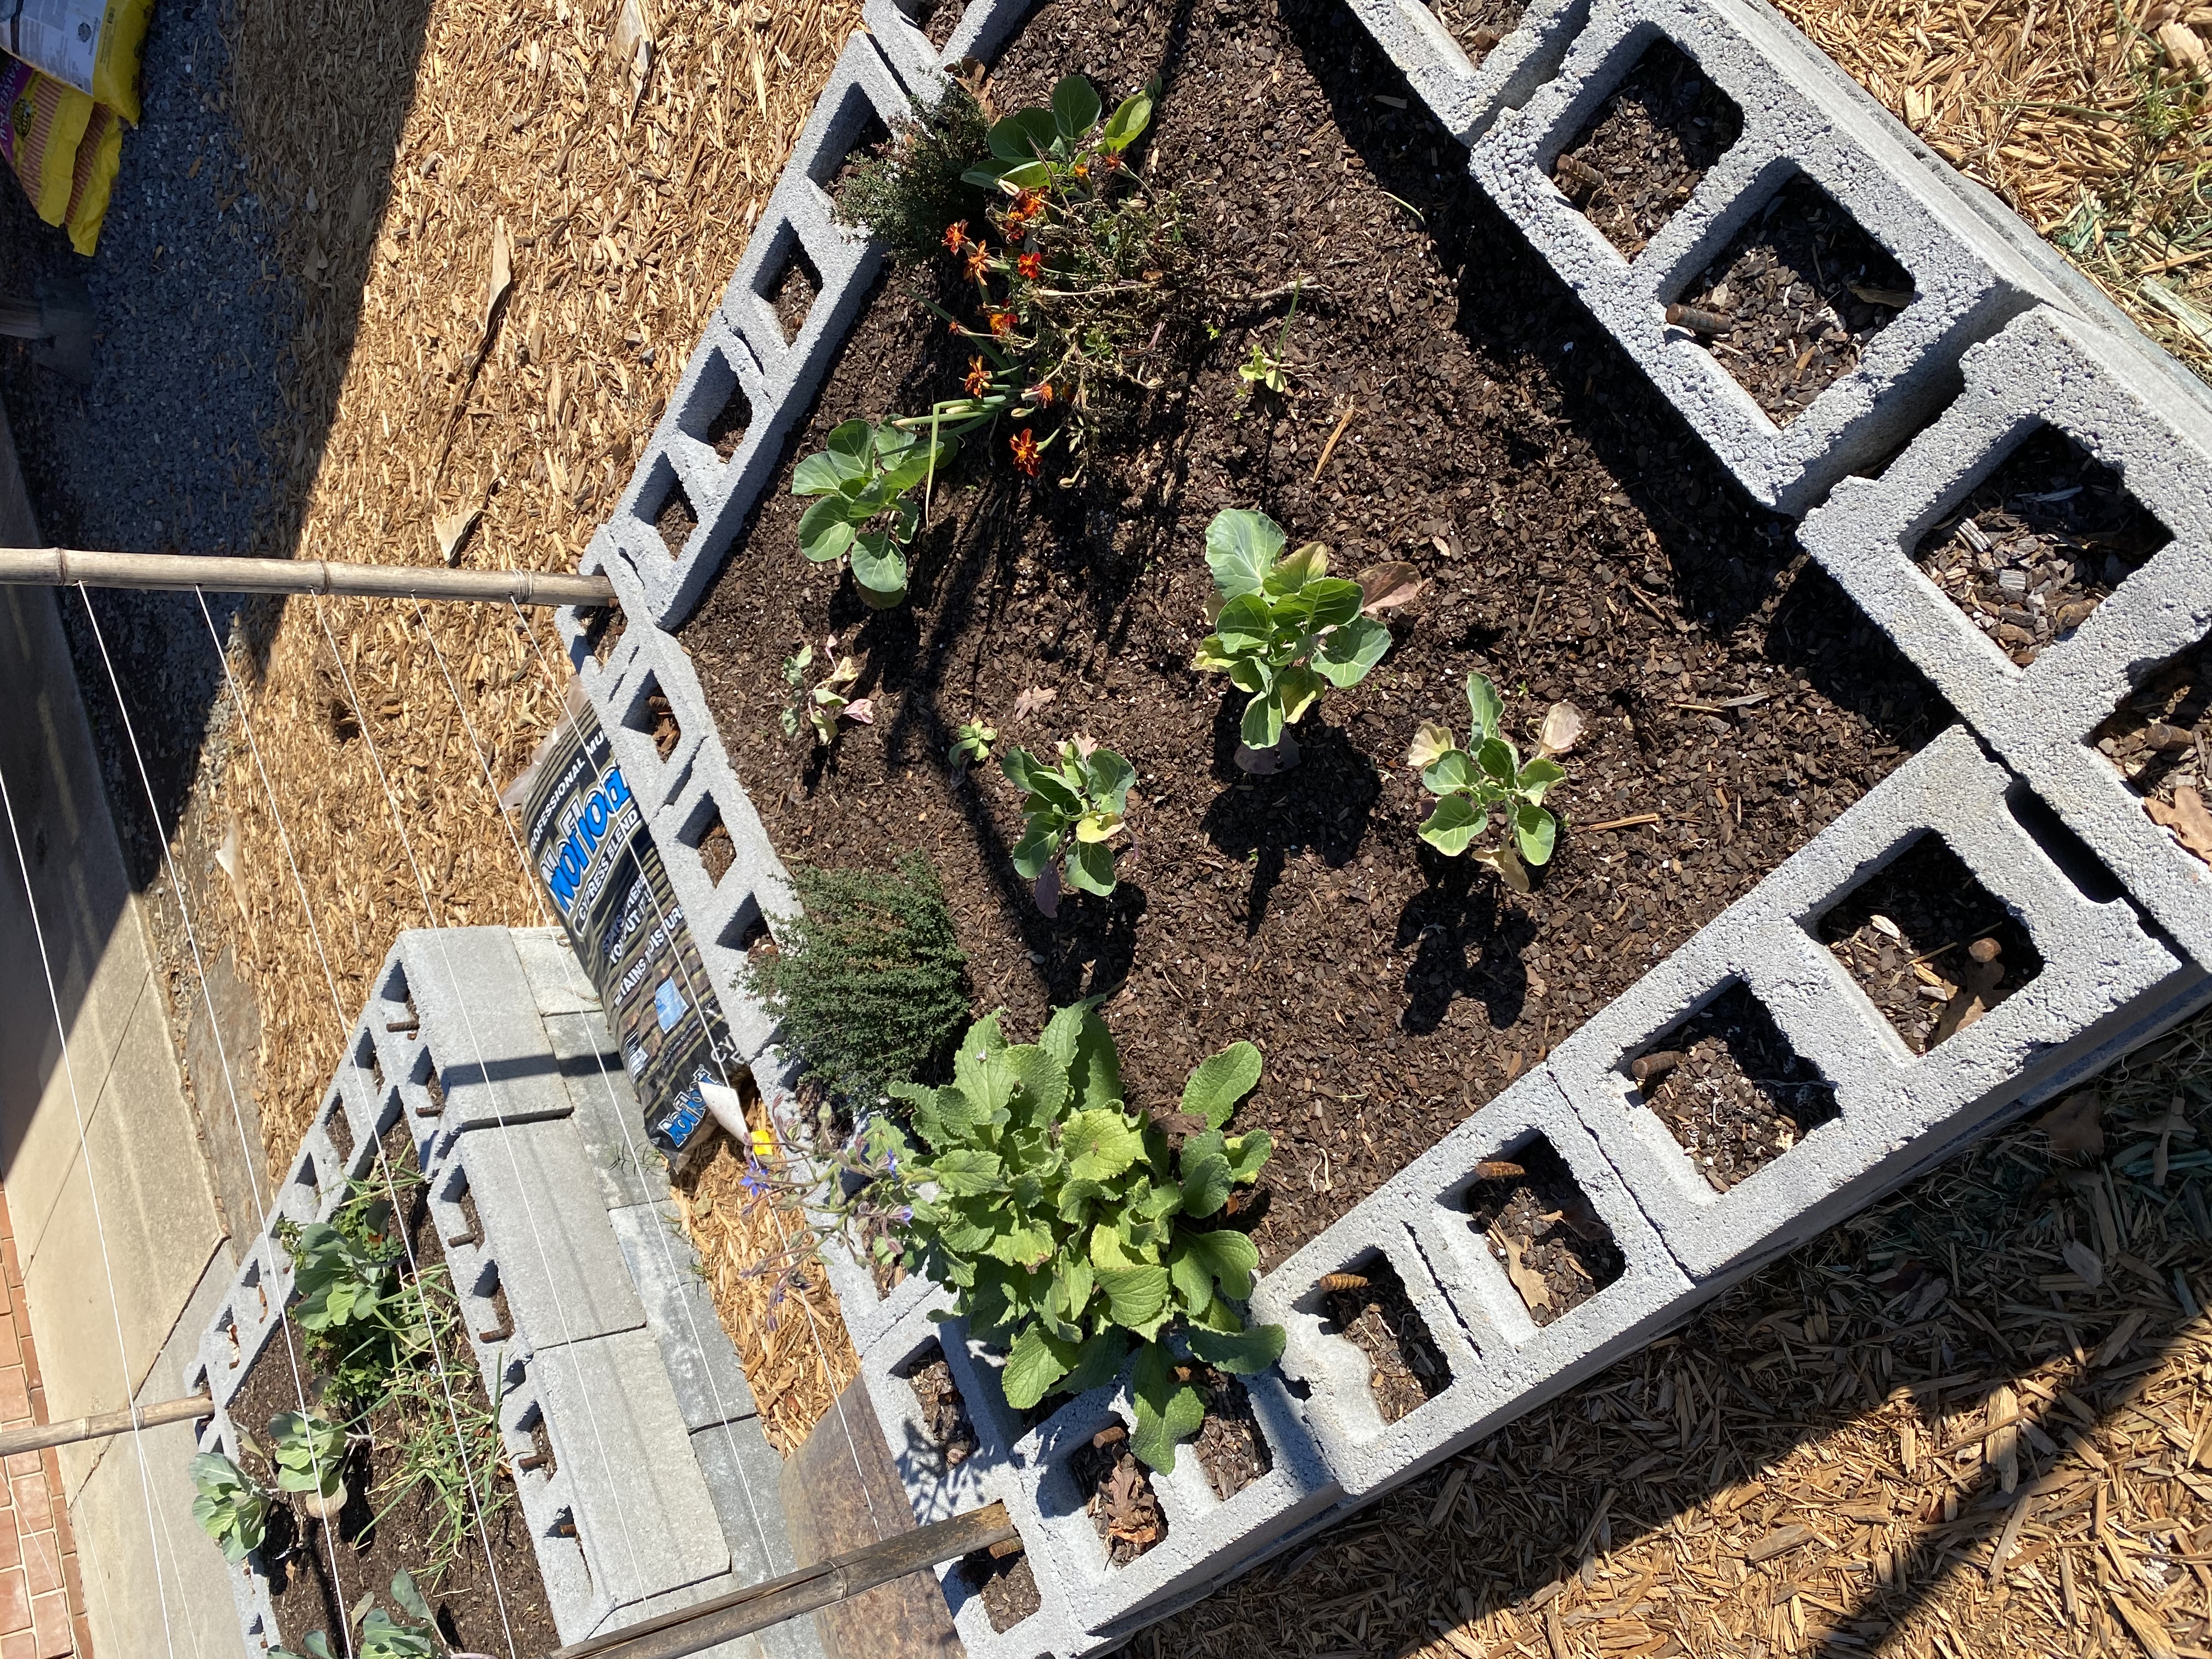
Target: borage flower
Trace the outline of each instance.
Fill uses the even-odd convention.
[[[1041,252],[1029,252],[1019,255],[1015,264],[1018,273],[1024,279],[1035,280],[1041,276],[1043,268]]]
[[[967,221],[963,220],[951,225],[946,229],[943,240],[949,251],[957,254],[968,245]]]
[[[1041,450],[1031,428],[1025,428],[1011,440],[1013,461],[1018,469],[1031,478],[1038,476],[1041,465]]]
[[[969,397],[980,398],[989,387],[990,378],[984,358],[979,356],[972,358],[969,369],[963,383]]]
[[[988,323],[993,333],[1002,338],[1011,336],[1017,320],[1012,313],[1005,311],[993,311],[988,317]]]

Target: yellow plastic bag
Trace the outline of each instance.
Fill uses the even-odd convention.
[[[64,223],[74,249],[88,258],[95,252],[100,233],[110,203],[113,182],[118,170],[123,124],[121,118],[106,106],[95,105],[78,148]]]
[[[0,147],[41,219],[52,225],[64,224],[70,204],[78,156],[94,106],[89,95],[64,85],[18,62],[0,58]]]
[[[0,48],[47,76],[83,93],[136,125],[141,118],[139,91],[141,61],[153,0],[0,0]]]

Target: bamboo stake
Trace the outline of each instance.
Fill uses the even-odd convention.
[[[424,566],[342,564],[317,560],[138,554],[44,548],[0,549],[0,585],[88,586],[125,588],[402,597],[538,605],[604,606],[616,602],[611,583],[604,576],[514,571],[476,571]]]
[[[135,1428],[152,1428],[211,1414],[214,1407],[207,1395],[198,1395],[137,1408],[90,1415],[0,1432],[0,1457],[131,1432]]]

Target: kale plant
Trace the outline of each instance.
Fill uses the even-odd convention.
[[[1271,751],[1330,687],[1346,688],[1361,681],[1389,647],[1389,630],[1368,612],[1395,600],[1357,581],[1328,576],[1328,549],[1311,543],[1285,556],[1286,535],[1273,521],[1258,512],[1228,508],[1216,515],[1206,532],[1207,559],[1218,593],[1210,610],[1214,630],[1199,647],[1193,665],[1201,671],[1226,672],[1234,686],[1252,695],[1241,722],[1240,738],[1249,751]],[[1395,576],[1401,567],[1382,567],[1380,573]]]
[[[895,872],[794,867],[792,877],[801,909],[781,925],[780,949],[763,954],[747,970],[748,983],[781,1026],[782,1042],[838,1097],[866,1104],[881,1098],[892,1081],[927,1073],[969,1014],[965,963],[939,878],[927,857],[915,852],[900,860]]]
[[[1408,754],[1408,763],[1419,769],[1423,784],[1439,800],[1418,832],[1425,842],[1450,857],[1462,854],[1489,830],[1491,811],[1498,810],[1510,838],[1495,849],[1476,853],[1477,860],[1491,866],[1516,891],[1530,890],[1525,866],[1548,863],[1556,841],[1556,822],[1542,802],[1550,789],[1566,775],[1553,757],[1574,741],[1571,734],[1556,745],[1550,740],[1561,728],[1559,704],[1547,719],[1538,755],[1523,763],[1514,744],[1501,732],[1504,703],[1492,680],[1478,672],[1468,676],[1466,690],[1473,720],[1472,752],[1460,748],[1449,726],[1423,722]]]
[[[1041,909],[1048,916],[1056,915],[1061,882],[1099,896],[1110,896],[1115,885],[1112,839],[1124,830],[1123,812],[1135,773],[1126,759],[1080,737],[1058,744],[1058,764],[1050,763],[1020,748],[1011,749],[1000,761],[1005,774],[1024,793],[1024,834],[1011,853],[1017,871],[1031,883]]]
[[[191,1461],[190,1475],[198,1492],[191,1507],[193,1518],[233,1564],[240,1562],[263,1544],[271,1500],[268,1491],[228,1457],[217,1453],[199,1453]]]
[[[979,212],[984,197],[975,184],[963,175],[988,157],[989,119],[973,93],[956,81],[933,109],[917,105],[914,114],[894,123],[892,143],[856,163],[836,194],[836,216],[847,224],[865,225],[901,264],[919,265],[941,251],[943,228],[951,222]]]
[[[876,426],[859,418],[842,422],[830,433],[827,449],[805,457],[794,471],[793,494],[818,500],[802,515],[798,532],[802,552],[808,560],[822,564],[848,557],[860,598],[873,608],[894,607],[906,598],[908,574],[906,553],[920,526],[921,507],[908,496],[949,464],[957,448],[956,435],[925,441],[896,422]]]
[[[1010,1045],[1001,1029],[1003,1009],[972,1026],[959,1043],[951,1084],[936,1089],[902,1082],[892,1092],[910,1109],[915,1146],[887,1114],[870,1121],[866,1154],[880,1176],[872,1194],[908,1209],[904,1265],[953,1289],[953,1316],[1009,1352],[1002,1380],[1010,1405],[1024,1411],[1055,1391],[1070,1395],[1112,1381],[1134,1351],[1135,1453],[1155,1469],[1172,1469],[1176,1442],[1198,1430],[1204,1397],[1178,1370],[1188,1360],[1248,1375],[1279,1359],[1285,1340],[1281,1327],[1247,1328],[1240,1305],[1249,1297],[1259,1252],[1243,1231],[1218,1223],[1235,1187],[1255,1182],[1272,1149],[1267,1132],[1226,1133],[1232,1114],[1261,1075],[1260,1051],[1243,1041],[1206,1059],[1188,1077],[1178,1111],[1155,1117],[1125,1103],[1115,1044],[1092,1000],[1058,1011],[1035,1044]]]

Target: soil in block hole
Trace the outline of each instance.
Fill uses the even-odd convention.
[[[1741,137],[1742,119],[1739,107],[1677,46],[1663,39],[1650,47],[1554,165],[1553,180],[1623,256],[1633,259],[1685,204],[1704,175]]]
[[[1517,26],[1526,9],[1526,0],[1431,0],[1431,9],[1474,64],[1479,67],[1489,53]]]
[[[717,807],[696,843],[696,849],[711,881],[719,883],[734,861],[734,843]]]
[[[619,606],[610,605],[592,608],[582,613],[584,644],[594,659],[603,667],[609,661],[625,629],[626,617]]]
[[[908,1373],[907,1379],[921,1407],[925,1431],[946,1470],[958,1466],[979,1450],[981,1442],[963,1400],[940,1349],[933,1342],[925,1352],[931,1356]]]
[[[2042,962],[2024,926],[1985,888],[1941,836],[1929,832],[1877,875],[1863,884],[1819,921],[1818,935],[1849,970],[1915,1054],[1923,1054],[1972,1024],[2041,971]]]
[[[983,1549],[961,1558],[957,1568],[963,1578],[981,1599],[993,1631],[1003,1633],[1039,1610],[1042,1601],[1026,1552],[998,1557]]]
[[[1836,380],[1857,367],[1867,343],[1914,298],[1912,279],[1901,265],[1818,185],[1799,174],[1791,179],[1668,310],[1668,321],[1692,331],[1778,426],[1787,426]]]
[[[1386,1257],[1376,1254],[1323,1279],[1324,1334],[1341,1336],[1355,1343],[1370,1361],[1370,1388],[1384,1422],[1396,1422],[1443,1391],[1452,1381],[1449,1365],[1407,1291],[1401,1278]]]
[[[698,525],[697,515],[681,481],[672,481],[669,491],[654,519],[654,526],[672,556],[679,556]]]
[[[1273,1470],[1272,1455],[1241,1379],[1206,1366],[1195,1369],[1192,1379],[1206,1399],[1206,1417],[1188,1448],[1198,1458],[1217,1497],[1224,1501]]]
[[[1469,1221],[1504,1269],[1538,1327],[1548,1324],[1615,1282],[1625,1270],[1625,1261],[1611,1233],[1548,1139],[1539,1134],[1520,1147],[1477,1166],[1477,1178],[1463,1198]]]
[[[1717,1190],[1726,1191],[1802,1141],[1813,1129],[1838,1116],[1832,1087],[1811,1064],[1797,1057],[1763,1005],[1738,982],[1633,1063],[1631,1071],[1650,1106],[1657,1113],[1698,1170]]]
[[[2093,735],[2093,740],[2144,800],[2148,813],[2197,856],[2212,864],[2212,812],[2207,812],[2206,791],[2212,783],[2212,639],[2161,664]]]
[[[821,289],[821,278],[806,253],[794,244],[792,256],[770,300],[787,342],[796,339]]]
[[[665,761],[672,754],[681,739],[681,727],[673,713],[670,700],[658,687],[647,695],[646,710],[652,738],[659,757]]]
[[[913,0],[907,7],[908,15],[933,46],[941,52],[948,44],[966,9],[965,0]]]
[[[2057,429],[2044,425],[2033,434],[1923,539],[1914,556],[1929,578],[2016,664],[2024,666],[2051,644],[2072,634],[2125,578],[2171,539],[2171,532],[2127,490],[2118,474]]]
[[[733,383],[730,396],[707,425],[705,441],[725,463],[732,459],[744,440],[752,421],[752,410],[749,399],[740,386]]]
[[[1085,1510],[1104,1546],[1111,1565],[1122,1567],[1167,1537],[1168,1522],[1152,1486],[1150,1472],[1129,1452],[1127,1429],[1118,1423],[1109,1425],[1079,1449],[1068,1462],[1078,1493],[1085,1498]]]

